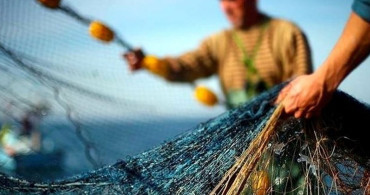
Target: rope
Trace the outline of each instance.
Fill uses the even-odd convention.
[[[267,122],[265,127],[259,134],[250,144],[247,150],[244,151],[239,159],[229,171],[225,175],[216,187],[212,190],[211,195],[222,195],[241,194],[245,186],[247,180],[250,176],[267,145],[272,135],[274,134],[275,126],[280,116],[283,111],[283,104],[280,104],[275,110]]]

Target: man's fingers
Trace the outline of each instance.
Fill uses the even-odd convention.
[[[278,94],[278,96],[276,100],[275,100],[274,104],[278,104],[282,102],[282,101],[285,97],[286,96],[286,92],[282,91]]]
[[[295,110],[294,117],[296,118],[300,118],[304,116],[304,111],[302,110],[297,110],[296,112]]]
[[[289,114],[295,111],[288,100],[287,99],[284,103],[284,109],[285,113]]]
[[[284,105],[286,113],[291,114],[289,113],[293,113],[298,109],[297,104],[297,95],[294,95],[290,92],[291,93],[287,94],[284,100]]]
[[[274,103],[277,104],[281,103],[288,93],[291,87],[291,85],[288,85],[284,87],[279,93],[277,98]]]
[[[308,119],[312,117],[313,116],[312,112],[308,112],[305,114],[305,118]]]

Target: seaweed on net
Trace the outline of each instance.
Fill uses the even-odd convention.
[[[253,101],[199,125],[191,131],[146,152],[103,168],[65,179],[47,183],[35,183],[2,175],[0,179],[0,189],[5,193],[28,194],[37,194],[44,192],[51,194],[81,194],[85,193],[94,194],[208,194],[212,192],[241,155],[249,146],[252,141],[263,129],[276,107],[271,103],[283,85],[279,85],[257,97]],[[338,91],[320,117],[308,120],[298,119],[286,115],[282,115],[275,126],[274,133],[255,166],[250,167],[251,173],[242,187],[244,194],[364,194],[369,193],[369,153],[365,148],[366,138],[363,133],[368,129],[366,121],[370,116],[370,108],[342,92]]]

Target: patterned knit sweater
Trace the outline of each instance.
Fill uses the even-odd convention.
[[[186,53],[178,57],[166,57],[161,59],[164,71],[159,71],[148,70],[170,81],[187,82],[191,82],[199,78],[207,77],[214,74],[218,74],[223,91],[229,103],[233,101],[232,92],[244,90],[247,82],[258,82],[261,80],[269,87],[278,84],[296,76],[312,72],[312,67],[310,49],[306,38],[304,34],[296,25],[291,22],[279,19],[265,18],[266,27],[262,30],[262,23],[253,26],[247,29],[228,29],[212,35],[204,40],[197,49]],[[245,53],[249,54],[258,47],[255,57],[253,65],[258,72],[249,71],[243,60],[243,56]],[[242,49],[235,39],[236,35],[239,39],[239,43],[242,43]]]

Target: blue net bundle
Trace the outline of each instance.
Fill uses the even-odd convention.
[[[52,194],[86,193],[93,194],[209,194],[233,165],[244,150],[248,148],[249,144],[262,129],[276,107],[271,104],[282,86],[278,86],[259,96],[252,102],[200,124],[192,130],[153,149],[103,168],[66,179],[47,183],[36,183],[9,177],[2,175],[1,182],[2,191],[6,193],[35,194],[46,192]],[[276,127],[276,133],[270,141],[269,146],[260,162],[265,162],[268,158],[271,166],[265,169],[268,173],[268,187],[263,194],[363,194],[368,193],[369,179],[369,153],[366,149],[366,138],[363,133],[368,128],[366,120],[370,117],[370,106],[361,103],[345,93],[338,91],[320,117],[308,120],[299,119],[289,116],[281,116]],[[245,194],[252,194],[261,189],[253,189],[253,183],[250,188],[246,187]]]

